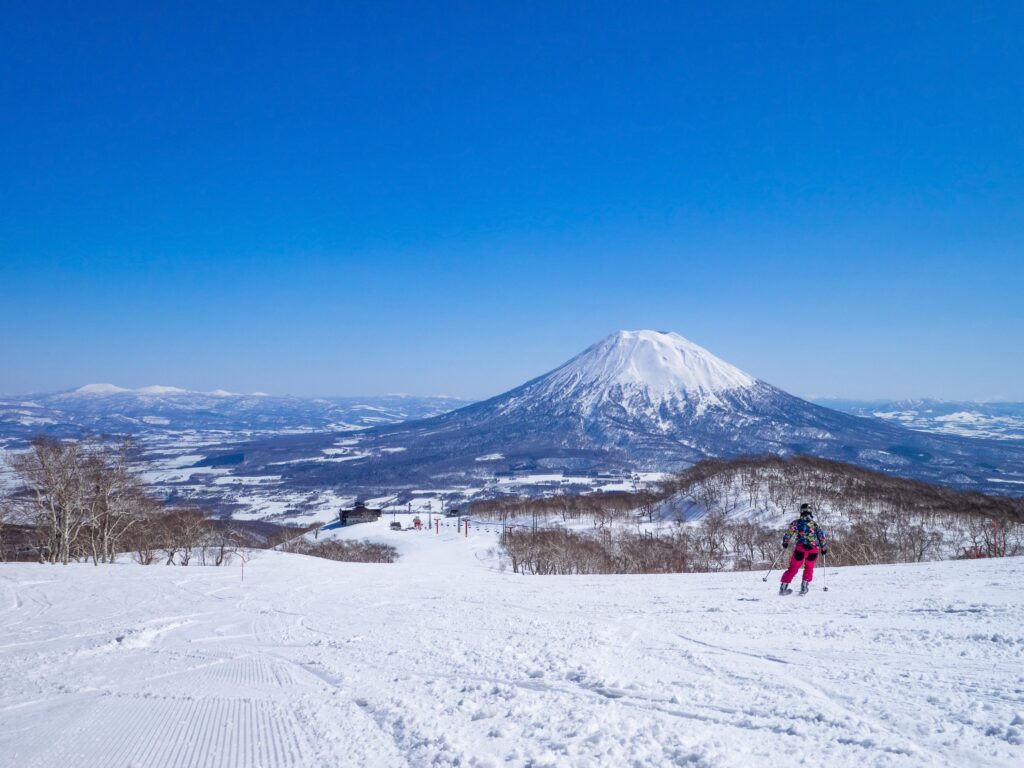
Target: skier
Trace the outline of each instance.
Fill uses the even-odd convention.
[[[800,595],[807,594],[819,554],[823,556],[827,553],[826,538],[824,531],[813,518],[813,512],[809,503],[802,503],[800,509],[800,517],[792,522],[782,540],[783,549],[788,548],[791,540],[795,535],[796,541],[790,564],[786,571],[782,574],[779,595],[786,595],[792,592],[790,584],[802,565],[804,569],[800,590]]]

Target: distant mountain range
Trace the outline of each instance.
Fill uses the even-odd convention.
[[[237,434],[226,439],[237,439],[247,433],[270,433],[304,431],[347,431],[433,416],[464,405],[466,401],[443,397],[421,397],[398,395],[366,397],[310,398],[287,396],[272,396],[261,393],[237,394],[224,391],[198,392],[158,385],[132,390],[109,384],[91,384],[69,391],[0,397],[0,438],[10,441],[21,440],[40,432],[61,436],[75,436],[83,432],[144,435],[187,432],[220,432]]]
[[[879,418],[911,429],[970,437],[1004,440],[1024,440],[1024,403],[1007,402],[944,401],[932,399],[915,399],[868,401],[846,400],[829,398],[815,400],[818,404],[859,416]]]

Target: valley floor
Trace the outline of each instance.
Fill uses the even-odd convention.
[[[494,569],[493,535],[474,529],[466,539],[451,527],[435,532],[387,532],[386,521],[344,532],[397,542],[404,555],[396,565],[344,564],[273,552],[254,553],[246,567],[211,568],[0,565],[0,763],[13,766],[452,766],[751,766],[781,764],[828,766],[1020,766],[1024,760],[1024,559],[1013,559],[827,570],[808,596],[777,597],[777,573],[765,584],[758,573],[609,577],[520,577]]]

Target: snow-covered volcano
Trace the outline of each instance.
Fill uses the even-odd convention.
[[[643,330],[614,333],[552,371],[496,397],[429,419],[373,429],[345,439],[358,442],[359,459],[316,468],[299,463],[286,465],[285,474],[306,485],[334,484],[355,487],[397,487],[504,470],[643,470],[676,471],[705,458],[764,454],[787,455],[805,453],[965,488],[1008,491],[992,480],[1001,476],[1024,477],[1024,448],[994,442],[915,432],[881,420],[856,417],[802,400],[751,376],[677,334]],[[255,462],[293,460],[293,455],[283,456],[283,446],[256,446],[250,454]]]
[[[713,355],[707,350],[677,334],[643,330],[639,331],[621,331],[602,340],[579,355],[537,381],[530,391],[531,396],[550,400],[575,401],[582,411],[592,411],[609,402],[629,413],[655,412],[663,408],[705,407],[710,404],[720,403],[719,394],[748,388],[756,385],[756,379]]]
[[[556,369],[494,399],[456,411],[435,422],[484,427],[484,433],[532,443],[538,441],[560,450],[618,454],[632,464],[655,469],[675,469],[705,457],[754,453],[787,453],[802,450],[812,441],[829,438],[835,429],[852,419],[796,398],[759,380],[676,333],[642,330],[613,333]]]

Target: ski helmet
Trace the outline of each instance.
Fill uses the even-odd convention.
[[[800,507],[800,512],[801,516],[813,517],[813,513],[811,505],[808,503],[802,503]]]

